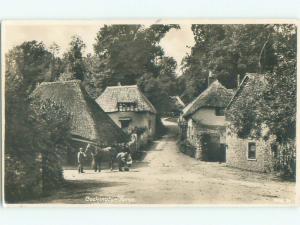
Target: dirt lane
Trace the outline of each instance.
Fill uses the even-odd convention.
[[[74,170],[65,170],[64,175],[70,184],[64,189],[59,191],[53,196],[43,199],[42,202],[53,203],[78,203],[101,204],[126,204],[130,203],[139,204],[182,204],[186,203],[201,204],[228,204],[236,203],[243,204],[247,203],[254,204],[274,204],[293,203],[295,188],[295,183],[287,182],[282,182],[269,175],[249,172],[227,167],[223,164],[196,161],[196,160],[179,152],[176,143],[176,137],[177,127],[175,123],[163,121],[168,128],[168,134],[159,140],[155,141],[143,160],[134,163],[133,168],[128,172],[110,171],[106,169],[99,173],[95,173],[91,170],[86,170],[86,174],[79,174]]]

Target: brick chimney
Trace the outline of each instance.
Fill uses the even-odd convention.
[[[209,71],[208,82],[208,86],[209,86],[216,80],[215,75],[211,72],[213,71]]]

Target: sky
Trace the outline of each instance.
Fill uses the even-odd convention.
[[[44,42],[47,47],[48,47],[54,42],[60,46],[60,52],[61,54],[68,49],[69,43],[73,35],[79,35],[86,45],[85,53],[93,53],[93,45],[95,41],[96,34],[104,24],[95,22],[82,22],[78,23],[52,22],[45,23],[27,22],[16,22],[12,23],[8,23],[4,24],[3,39],[3,44],[5,53],[15,46],[20,44],[25,41],[35,40]],[[180,26],[180,30],[173,29],[167,33],[160,43],[164,50],[166,55],[169,56],[174,57],[178,64],[177,73],[179,73],[181,61],[184,56],[190,52],[190,48],[187,46],[193,46],[194,44],[193,34],[190,28],[190,25],[185,24]]]

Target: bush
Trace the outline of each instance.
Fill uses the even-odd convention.
[[[278,145],[276,144],[272,146],[273,150],[275,153],[275,170],[280,172],[281,176],[285,178],[290,178],[294,180],[296,179],[296,148],[294,140],[289,142],[284,144]]]
[[[64,112],[61,106],[57,106],[52,102],[43,102],[35,101],[30,104],[27,111],[23,111],[27,117],[22,117],[16,116],[14,122],[8,125],[6,132],[7,140],[5,147],[5,200],[8,202],[16,202],[41,196],[48,193],[62,184],[63,178],[62,168],[61,164],[67,148],[70,132],[69,118],[68,114]],[[9,119],[14,115],[7,115]]]
[[[194,158],[195,157],[196,149],[193,145],[192,145],[186,140],[182,140],[184,141],[178,141],[179,149],[181,152]]]
[[[42,194],[42,186],[40,172],[40,168],[34,156],[28,155],[10,156],[9,154],[5,154],[5,200],[10,203],[19,202],[23,200],[29,199]]]
[[[69,118],[68,113],[64,112],[63,108],[51,102],[39,102],[38,100],[32,101],[31,96],[32,92],[40,82],[53,80],[49,75],[49,67],[53,58],[42,42],[30,41],[15,47],[8,52],[5,57],[5,145],[5,200],[8,202],[18,202],[27,199],[37,197],[54,189],[61,183],[62,179],[61,159],[65,150],[70,133]]]

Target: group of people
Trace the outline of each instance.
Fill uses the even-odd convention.
[[[77,155],[78,165],[78,173],[84,173],[84,169],[83,169],[85,158],[86,156],[87,158],[87,152],[90,151],[92,159],[92,168],[93,168],[95,172],[101,172],[101,163],[103,159],[103,156],[105,152],[109,152],[112,156],[112,163],[111,161],[112,164],[115,159],[118,163],[118,167],[119,171],[129,171],[129,167],[131,167],[132,163],[132,159],[129,148],[126,148],[126,144],[122,149],[122,151],[118,152],[114,155],[112,151],[111,147],[104,148],[102,149],[96,146],[92,147],[92,145],[88,144],[85,150],[85,152],[81,146],[79,149],[79,151]]]

